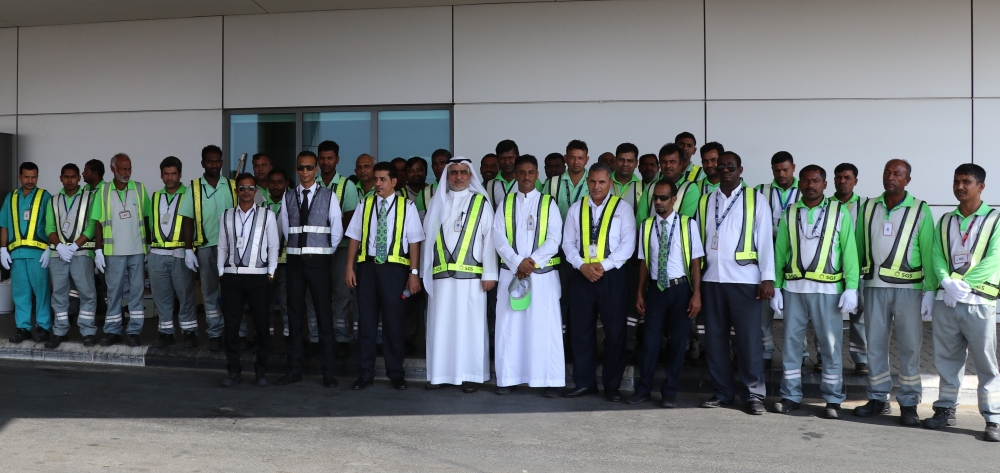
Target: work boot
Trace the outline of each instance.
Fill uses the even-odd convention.
[[[841,404],[828,403],[824,409],[824,418],[829,419],[836,419],[840,418],[842,410],[841,408]]]
[[[887,415],[892,413],[891,405],[887,402],[875,400],[869,400],[867,404],[854,408],[854,415],[860,417],[872,417],[880,415]]]
[[[160,333],[159,338],[152,344],[156,348],[164,348],[175,343],[175,339],[173,333]]]
[[[104,338],[100,341],[100,345],[105,347],[112,346],[121,342],[122,340],[122,336],[118,334],[106,334]]]
[[[933,407],[935,414],[930,418],[925,419],[921,422],[923,427],[929,429],[940,429],[946,426],[953,426],[957,425],[956,413],[956,409],[943,407]]]
[[[48,341],[50,337],[49,331],[46,330],[40,327],[36,327],[35,332],[33,339],[34,343],[42,343]]]
[[[1000,424],[996,423],[987,423],[984,433],[984,441],[995,442],[1000,442]]]
[[[140,337],[138,334],[128,334],[127,339],[127,346],[132,347],[137,347],[141,346],[141,342]]]
[[[787,414],[794,410],[800,410],[800,404],[791,400],[783,398],[778,402],[774,404],[773,408],[773,412]]]
[[[917,406],[900,406],[901,418],[901,424],[905,426],[920,426],[920,419],[917,410]]]
[[[192,331],[183,331],[184,345],[183,343],[184,348],[196,348],[198,343],[197,340],[198,337],[196,332]]]
[[[866,376],[870,374],[870,371],[867,363],[857,363],[855,367],[855,369],[854,373],[857,375],[864,375]]]
[[[50,349],[54,349],[58,347],[63,341],[68,341],[69,339],[68,335],[64,335],[62,336],[54,336],[45,343],[45,348]]]
[[[17,344],[21,343],[25,340],[32,339],[32,335],[30,331],[26,329],[22,329],[18,328],[12,337],[9,338],[9,342],[12,343]]]
[[[96,340],[96,336],[94,335],[89,335],[84,337],[83,346],[86,347],[91,347],[95,346],[97,342]]]

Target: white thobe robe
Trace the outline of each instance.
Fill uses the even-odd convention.
[[[496,281],[498,265],[492,234],[493,212],[488,198],[482,208],[476,233],[470,243],[473,257],[484,264],[482,279],[460,279],[450,278],[434,279],[429,290],[427,317],[427,349],[426,360],[428,381],[433,384],[460,384],[464,382],[482,383],[490,379],[489,338],[486,308],[486,293],[482,288],[482,281]],[[473,193],[467,191],[449,192],[448,198],[455,199],[449,215],[442,215],[440,227],[435,230],[429,229],[422,251],[430,255],[434,253],[437,234],[441,233],[446,253],[457,251],[462,228],[456,229],[456,222],[464,222]]]
[[[519,192],[508,194],[505,199],[515,199],[515,232],[516,253],[506,237],[505,201],[498,205],[494,220],[493,237],[497,251],[509,269],[500,269],[497,298],[495,338],[495,365],[498,387],[512,386],[526,383],[532,387],[565,387],[566,371],[563,347],[560,301],[561,289],[558,272],[554,270],[544,274],[532,273],[531,278],[531,304],[524,312],[511,310],[508,289],[518,266],[524,258],[531,257],[537,265],[544,267],[557,253],[561,242],[562,222],[555,199],[550,200],[546,239],[536,250],[532,251],[538,225],[537,210],[542,196],[536,189],[527,194]],[[529,231],[529,216],[532,224]]]

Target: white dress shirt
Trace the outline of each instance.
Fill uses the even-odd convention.
[[[328,217],[330,225],[330,235],[331,247],[336,249],[344,235],[340,205],[335,193],[331,191],[330,204],[328,210]],[[286,205],[287,199],[282,198],[279,219],[281,228],[281,232],[286,241],[288,241],[289,233],[288,214]],[[311,206],[314,197],[319,188],[315,180],[309,188],[310,192],[305,198]],[[303,190],[308,189],[299,184],[295,190],[298,196],[298,203],[303,202]],[[310,222],[309,225],[318,226],[319,222]]]
[[[367,254],[374,257],[377,253],[376,243],[378,224],[378,213],[383,201],[388,201],[388,207],[386,219],[387,233],[387,247],[390,254],[394,245],[396,208],[397,195],[393,194],[387,199],[376,194],[375,198],[374,207],[371,212],[368,231]],[[409,251],[408,245],[412,243],[419,243],[425,240],[425,236],[415,203],[404,198],[406,205],[402,237],[401,248],[404,253]],[[361,242],[364,213],[364,201],[362,201],[354,213],[346,231],[346,237]]]
[[[636,239],[636,224],[633,209],[627,202],[621,199],[612,218],[608,245],[611,254],[600,263],[606,271],[617,268],[621,268],[630,257],[635,253]],[[583,200],[573,204],[568,210],[564,230],[562,246],[563,251],[568,261],[575,269],[579,269],[584,263],[581,253],[582,238],[580,234],[580,211]],[[599,226],[606,206],[611,197],[610,192],[600,205],[595,204],[591,197],[587,197],[587,201],[590,211],[592,225]],[[591,243],[596,244],[596,240]]]
[[[533,251],[538,225],[537,218],[538,208],[542,194],[535,189],[526,194],[518,191],[505,196],[498,204],[494,219],[493,237],[497,252],[511,272],[516,272],[518,267],[525,258],[530,257],[538,267],[544,268],[558,252],[561,239],[562,222],[555,199],[549,199],[548,224],[545,241]],[[505,205],[508,198],[514,198],[514,213],[516,220],[514,224],[515,241],[517,248],[516,253],[506,237]],[[529,229],[529,216],[531,225]]]
[[[234,210],[236,211],[235,226],[228,225],[225,221],[227,211],[220,216],[220,227],[217,264],[218,268],[218,274],[223,275],[225,265],[229,257],[229,242],[235,238],[237,242],[237,253],[234,258],[239,261],[247,250],[248,246],[252,246],[252,238],[254,221],[253,214],[258,206],[255,204],[248,212],[244,212],[238,204]],[[278,264],[280,242],[274,213],[266,209],[266,218],[263,230],[264,234],[261,249],[266,248],[267,267],[268,275],[273,276]],[[226,231],[227,227],[230,228],[231,235]]]
[[[702,281],[724,283],[757,284],[767,280],[774,281],[774,252],[773,248],[771,210],[766,197],[752,188],[743,185],[735,189],[728,198],[722,191],[721,187],[709,195],[706,212],[705,239],[706,267]],[[743,230],[744,218],[744,198],[747,192],[756,192],[757,196],[753,233],[757,249],[757,264],[739,265],[735,259],[736,248]],[[721,224],[718,230],[719,237],[717,250],[712,248],[712,243],[716,233],[716,201],[718,204],[720,217],[733,202],[731,209]]]
[[[684,265],[679,220],[677,212],[672,212],[665,220],[657,214],[654,218],[654,223],[660,230],[659,235],[654,227],[651,231],[650,251],[648,257],[645,253],[644,243],[640,242],[638,255],[639,259],[645,260],[652,280],[658,281],[659,238],[667,239],[673,228],[673,235],[669,243],[669,248],[667,269],[668,279],[675,279],[687,275]],[[704,257],[704,252],[696,219],[691,219],[688,221],[691,237],[692,250],[691,255],[691,260]],[[663,231],[662,222],[666,221],[666,231]]]

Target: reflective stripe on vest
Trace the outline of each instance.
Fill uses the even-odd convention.
[[[629,183],[621,187],[616,183],[612,181],[613,196],[616,196],[628,202],[629,201],[624,199],[626,193],[623,189],[628,188],[632,188],[632,196],[633,200],[630,204],[633,208],[633,212],[638,212],[639,204],[641,203],[643,196],[642,181],[629,181]]]
[[[113,226],[115,220],[112,216],[111,203],[111,192],[119,192],[112,182],[103,184],[101,191],[101,198],[103,213],[101,220],[102,230],[103,253],[107,256],[114,255],[114,249]],[[148,195],[143,184],[136,181],[128,181],[133,185],[138,213],[137,218],[139,223],[140,235],[143,245],[144,251],[148,251],[149,245],[145,244],[146,238],[146,226],[143,222],[144,213],[142,195]],[[127,203],[128,186],[125,190]]]
[[[166,194],[165,191],[158,191],[154,193],[152,202],[153,210],[152,247],[168,249],[182,248],[185,244],[181,240],[181,231],[183,218],[178,211],[181,205],[185,194],[183,193],[177,195],[178,200],[174,210],[175,217],[167,235],[163,234],[160,220],[161,216],[160,207],[160,197]]]
[[[690,278],[691,256],[693,251],[690,230],[690,218],[677,213],[679,220],[678,224],[681,228],[680,235],[683,261],[686,275]],[[640,232],[642,239],[645,258],[647,262],[647,268],[652,276],[658,276],[653,272],[650,263],[649,265],[652,236],[656,220],[654,216],[643,221]]]
[[[426,204],[433,196],[434,190],[432,185],[425,185],[416,195],[416,197],[413,201],[418,211],[426,211]],[[408,198],[409,196],[409,190],[405,187],[395,192],[396,196]]]
[[[331,246],[329,211],[332,204],[333,194],[329,189],[322,186],[317,185],[312,187],[315,192],[311,199],[308,208],[309,215],[304,217],[299,214],[301,205],[298,189],[287,189],[283,199],[286,203],[286,208],[288,223],[288,240],[286,244],[286,254],[291,255],[332,255],[336,249]],[[307,224],[302,226],[303,218],[306,219]],[[325,225],[316,225],[321,223]]]
[[[203,194],[201,185],[202,183],[202,178],[198,178],[191,181],[191,189],[193,193],[194,220],[195,234],[193,244],[194,247],[198,247],[206,243],[203,218],[202,219]],[[236,190],[235,180],[227,179],[230,189],[234,207],[238,201]]]
[[[344,201],[344,193],[347,186],[346,185],[347,178],[342,176],[341,176],[339,180],[335,186],[332,182],[324,186],[333,191],[338,200],[342,213],[343,213]]]
[[[283,264],[287,262],[287,250],[286,248],[287,244],[283,237],[282,232],[278,231],[279,243],[279,251],[278,264]],[[276,218],[275,217],[276,222],[280,221],[281,206],[281,202],[275,202],[268,198],[264,205],[271,210],[275,214]]]
[[[466,216],[461,233],[458,239],[458,246],[453,252],[447,252],[442,236],[446,230],[442,224],[435,241],[435,250],[432,273],[434,279],[452,278],[459,279],[474,279],[482,277],[483,269],[482,262],[475,260],[472,250],[472,239],[478,233],[485,197],[476,193],[471,200],[468,209],[465,213]]]
[[[989,241],[1000,218],[1000,212],[993,208],[986,216],[973,245],[973,250],[968,262],[955,270],[952,265],[950,219],[945,223],[945,219],[948,215],[942,216],[939,226],[940,228],[943,253],[952,270],[950,278],[954,280],[962,280],[967,272],[980,262],[989,248]],[[972,293],[990,300],[996,300],[1000,294],[1000,286],[986,281],[971,288]],[[955,214],[950,218],[958,218]]]
[[[57,228],[56,234],[62,244],[69,245],[73,243],[81,236],[87,225],[89,217],[91,205],[93,201],[93,196],[91,192],[84,192],[82,189],[77,193],[75,201],[78,202],[77,212],[73,219],[74,225],[69,239],[62,232],[61,228]],[[68,218],[68,211],[65,205],[65,194],[60,194],[51,199],[51,205],[57,220],[56,225],[60,226],[62,221]],[[95,249],[96,243],[90,238],[80,249]],[[58,200],[61,195],[62,201]]]
[[[539,200],[539,204],[536,215],[536,236],[532,246],[532,253],[538,249],[544,242],[547,237],[549,210],[552,196],[542,195]],[[504,211],[507,240],[516,254],[517,251],[516,234],[516,208],[515,204],[516,194],[508,194],[508,198],[504,198]],[[541,274],[548,273],[561,263],[561,258],[553,256],[544,267],[538,267],[536,262],[536,268],[532,273]],[[501,268],[511,270],[501,258],[500,265]]]
[[[682,207],[683,200],[685,199],[687,193],[693,189],[698,190],[698,186],[689,181],[684,181],[681,185],[677,187],[676,199],[673,205],[673,211],[679,213]],[[649,206],[650,213],[655,213],[655,209]],[[649,191],[652,192],[652,186]],[[650,205],[653,205],[650,199]]]
[[[684,179],[688,182],[695,182],[701,170],[701,167],[697,165],[693,165],[691,170]]]
[[[598,233],[598,238],[596,244],[592,242],[590,228],[591,224],[590,217],[591,214],[589,205],[590,197],[585,197],[581,200],[580,213],[580,230],[581,240],[580,255],[583,259],[584,263],[600,263],[606,258],[610,256],[611,250],[609,243],[611,229],[611,223],[620,200],[617,196],[608,196],[604,211],[602,215]],[[589,249],[592,244],[596,245],[596,256],[591,257]]]
[[[803,268],[800,251],[799,228],[799,206],[791,206],[787,211],[787,218],[790,248],[790,258],[788,264],[783,268],[785,280],[795,280],[804,279],[824,283],[838,283],[844,280],[844,271],[836,271],[833,250],[833,243],[842,204],[832,198],[828,203],[817,250],[811,263],[807,268]]]
[[[909,259],[911,237],[916,227],[916,223],[926,204],[922,200],[914,199],[913,205],[905,209],[901,224],[889,256],[879,267],[878,273],[880,279],[884,282],[892,284],[913,284],[921,282],[924,278],[922,267],[910,268]],[[870,199],[864,207],[862,227],[865,231],[862,241],[862,248],[865,260],[865,265],[862,269],[865,279],[873,279],[874,275],[872,258],[871,237],[874,210],[877,203],[874,199]],[[906,242],[905,247],[899,247],[902,241]],[[887,215],[890,210],[886,209]]]
[[[404,250],[402,243],[403,231],[405,227],[405,215],[407,198],[395,196],[396,213],[393,233],[394,237],[390,246],[386,262],[410,266],[408,248]],[[376,196],[369,196],[364,201],[362,230],[360,251],[356,261],[360,263],[370,259],[375,262],[375,255],[369,257],[368,252],[369,229],[372,217],[377,218],[377,212],[373,212],[376,200]]]
[[[11,209],[13,241],[8,246],[8,250],[10,251],[23,246],[46,250],[49,243],[37,240],[37,233],[39,213],[41,206],[42,195],[44,191],[40,188],[36,188],[30,211],[29,222],[26,235],[22,237],[22,233],[20,228],[22,215],[19,215],[19,200],[20,190],[15,190],[12,192]]]
[[[264,234],[264,227],[266,223],[266,209],[262,207],[255,207],[252,228],[249,243],[249,248],[245,246],[243,254],[237,262],[239,251],[237,246],[236,219],[236,209],[227,209],[223,215],[224,228],[219,231],[225,231],[228,238],[229,255],[224,267],[224,273],[235,274],[268,274],[268,265],[266,259],[266,249],[263,245]],[[260,257],[263,249],[265,258]]]
[[[757,264],[757,249],[755,239],[754,224],[757,201],[757,190],[744,186],[743,191],[744,209],[744,219],[739,240],[736,246],[735,260],[739,265],[744,266],[751,264]],[[707,239],[707,209],[708,199],[713,194],[705,194],[699,199],[698,218],[703,246],[707,247],[706,243]],[[752,198],[747,198],[748,192]],[[748,232],[751,237],[747,238]]]

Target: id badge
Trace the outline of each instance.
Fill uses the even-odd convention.
[[[125,220],[123,219],[127,219],[131,218],[131,214],[130,211],[126,210],[119,212],[119,218]]]
[[[62,228],[62,232],[65,233],[69,232],[71,230],[69,222],[63,222],[61,228]]]
[[[589,252],[590,258],[597,258],[597,246],[592,244],[589,247]]]
[[[533,216],[529,216],[527,222],[527,230],[532,232],[535,228],[535,221]]]
[[[463,224],[462,220],[456,220],[455,223],[454,228],[454,232],[461,232],[462,228],[463,228]]]
[[[237,246],[239,248],[243,248],[244,246],[244,237],[238,237]]]
[[[883,236],[892,236],[893,234],[893,223],[891,222],[884,222],[883,227]]]
[[[963,252],[955,253],[952,258],[953,267],[959,268],[969,263],[970,259],[969,253]]]
[[[31,220],[30,219],[30,212],[29,210],[25,210],[23,213],[23,215],[22,219],[25,221]]]
[[[711,247],[712,250],[718,250],[718,245],[719,239],[717,234],[713,236]]]

